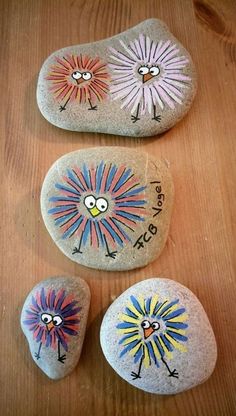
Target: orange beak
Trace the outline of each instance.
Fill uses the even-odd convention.
[[[143,77],[143,83],[147,82],[149,80],[153,77],[150,73],[146,73],[148,74],[144,74]]]
[[[77,80],[76,79],[77,85],[78,85],[84,82],[85,81],[82,77],[80,78]]]
[[[49,333],[51,330],[54,326],[53,322],[52,321],[50,322],[46,325]]]
[[[144,338],[147,339],[155,330],[150,326],[149,328],[145,328],[143,329],[144,333]]]

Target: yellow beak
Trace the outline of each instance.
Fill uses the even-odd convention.
[[[142,331],[144,331],[144,338],[147,339],[154,331],[155,330],[151,327],[147,328],[146,328]]]
[[[150,73],[146,73],[148,74],[144,74],[143,77],[143,83],[147,82],[149,80],[153,77]]]
[[[49,333],[51,330],[54,326],[53,322],[52,321],[50,322],[46,325]]]
[[[102,212],[99,211],[97,207],[93,207],[93,208],[89,210],[89,211],[93,217],[99,216],[98,215]]]

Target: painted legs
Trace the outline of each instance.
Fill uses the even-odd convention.
[[[133,123],[138,122],[136,121],[140,120],[139,113],[140,108],[140,104],[138,104],[137,108],[136,115],[131,115],[131,119]],[[158,122],[162,121],[161,120],[161,116],[156,114],[156,107],[157,106],[153,105],[153,115],[152,120],[154,120]]]
[[[64,364],[64,362],[66,358],[66,354],[61,355],[60,350],[60,341],[58,341],[58,361]]]
[[[169,373],[169,377],[179,378],[177,370],[175,368],[172,372],[170,369],[167,363],[164,359],[163,356],[161,359],[163,363],[166,367]],[[143,361],[144,357],[145,356],[142,356],[140,361],[138,371],[137,373],[133,372],[131,372],[132,379],[134,380],[138,378],[141,378],[141,374],[140,376]]]

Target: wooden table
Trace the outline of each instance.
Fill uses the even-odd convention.
[[[236,415],[235,390],[236,354],[235,283],[235,192],[236,168],[235,133],[236,129],[235,100],[235,62],[236,58],[235,31],[236,3],[232,0],[216,1],[166,0],[76,0],[7,0],[1,2],[2,33],[1,38],[1,165],[2,175],[1,210],[1,276],[2,280],[1,303],[1,386],[1,416],[75,416],[121,416],[148,415],[191,416],[195,415],[214,416]],[[39,69],[47,56],[55,50],[72,44],[90,42],[114,35],[150,17],[158,17],[166,22],[174,34],[190,52],[196,65],[199,77],[198,91],[193,107],[183,121],[160,137],[140,139],[63,131],[49,124],[41,115],[37,107],[35,93]],[[91,270],[77,265],[65,257],[53,243],[45,228],[40,213],[39,198],[42,181],[51,164],[64,153],[97,145],[120,145],[144,150],[156,156],[168,159],[175,183],[175,202],[168,242],[160,258],[145,268],[131,272],[115,273]],[[137,390],[118,377],[104,359],[99,343],[99,329],[103,314],[114,298],[135,282],[152,276],[170,277],[186,285],[198,296],[205,308],[213,327],[218,345],[218,362],[212,377],[203,385],[176,396],[155,396]],[[31,360],[26,341],[19,326],[20,312],[27,293],[41,279],[55,275],[79,275],[88,282],[93,294],[85,344],[79,364],[70,376],[58,382],[50,381]]]

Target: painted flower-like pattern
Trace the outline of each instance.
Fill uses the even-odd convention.
[[[38,351],[35,353],[35,357],[39,360],[42,345],[45,347],[49,347],[58,351],[58,362],[59,360],[62,364],[66,358],[65,354],[61,355],[60,347],[62,346],[67,353],[68,349],[68,344],[71,336],[78,336],[79,320],[78,314],[82,308],[78,306],[78,301],[74,300],[73,294],[66,294],[66,290],[62,290],[57,291],[53,289],[46,289],[42,288],[41,291],[37,291],[35,295],[31,297],[31,303],[26,311],[26,315],[23,324],[27,326],[32,333],[33,338],[39,345]]]
[[[46,79],[50,81],[51,85],[50,89],[58,101],[62,103],[60,107],[60,111],[66,110],[67,103],[76,101],[82,104],[89,103],[89,107],[88,110],[97,110],[96,102],[100,102],[107,98],[109,88],[108,85],[109,75],[107,69],[107,65],[98,58],[92,58],[88,56],[78,55],[69,55],[69,54],[61,58],[57,57],[55,58],[56,62],[52,66]]]
[[[176,369],[171,370],[166,359],[170,361],[173,357],[173,353],[176,349],[182,352],[187,352],[185,344],[187,340],[186,332],[188,325],[186,322],[188,318],[185,308],[180,306],[178,298],[172,301],[168,299],[160,300],[158,295],[145,299],[143,297],[137,298],[131,296],[130,301],[124,312],[120,317],[120,321],[117,325],[117,328],[122,337],[119,342],[122,347],[120,354],[121,357],[128,353],[134,357],[134,363],[138,365],[138,371],[130,373],[133,379],[141,378],[141,374],[142,364],[147,368],[153,363],[158,368],[162,362],[168,370],[169,376],[178,378],[178,373]]]
[[[74,248],[72,254],[82,254],[83,250],[87,244],[95,249],[101,249],[105,251],[105,256],[115,259],[117,253],[116,248],[118,247],[122,248],[127,244],[133,241],[131,236],[138,223],[144,221],[145,215],[145,186],[140,185],[139,180],[130,168],[123,165],[107,164],[102,161],[96,166],[87,166],[85,163],[82,168],[76,167],[67,170],[67,175],[63,176],[63,182],[54,184],[58,194],[49,198],[49,200],[52,205],[48,212],[54,218],[55,226],[59,228],[61,232],[62,239],[74,238],[78,240],[78,247]]]
[[[188,75],[185,75],[183,71],[189,61],[185,56],[179,54],[179,49],[177,45],[172,43],[171,40],[155,42],[147,36],[141,34],[139,38],[126,44],[120,39],[121,50],[110,48],[112,62],[109,63],[112,73],[112,83],[110,89],[113,100],[122,100],[121,108],[130,108],[132,114],[131,119],[135,122],[141,119],[138,116],[146,113],[153,114],[153,120],[161,122],[161,116],[157,115],[157,110],[166,107],[173,110],[176,105],[182,105],[184,98],[184,93],[191,79]]]

